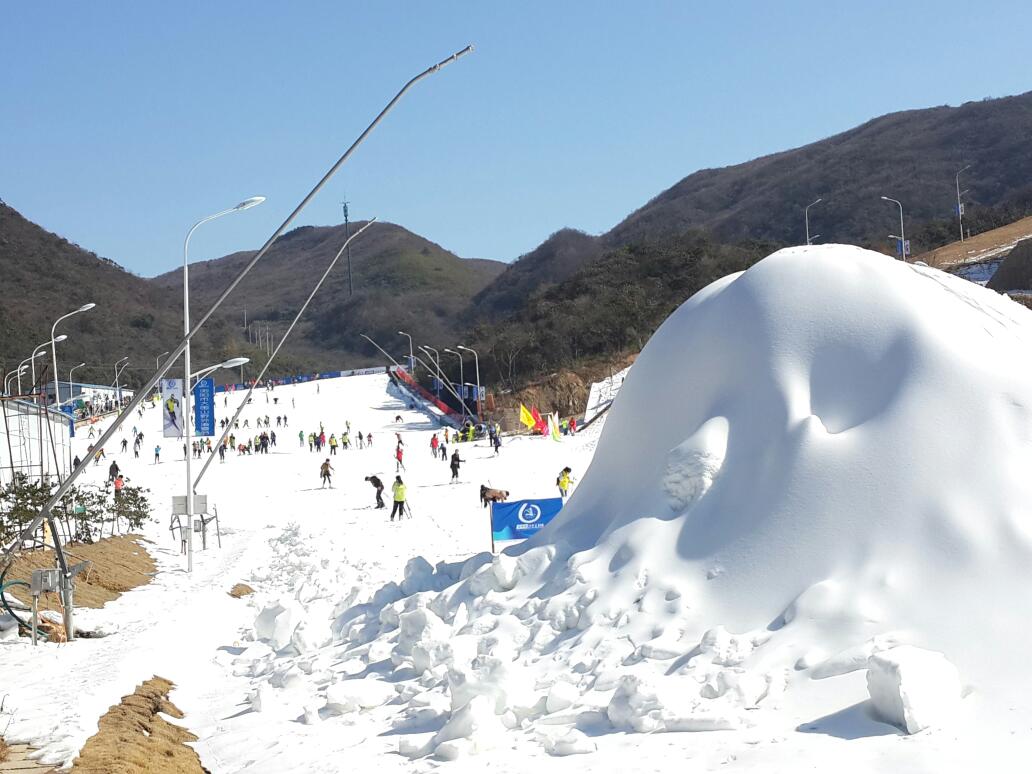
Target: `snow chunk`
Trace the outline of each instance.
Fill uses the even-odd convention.
[[[961,686],[958,670],[943,654],[911,646],[899,646],[874,655],[869,659],[867,677],[868,689],[876,714],[884,720],[898,726],[910,735],[931,727],[941,727],[949,724],[957,714],[961,698]]]
[[[554,756],[562,756],[592,753],[597,750],[597,745],[582,732],[576,729],[571,729],[566,734],[559,737],[546,736],[543,740],[543,746],[547,753]]]
[[[577,687],[565,681],[558,681],[549,690],[546,700],[546,708],[549,713],[557,712],[569,708],[580,699],[580,693]]]
[[[255,636],[259,641],[266,642],[278,651],[290,644],[294,631],[302,617],[303,611],[294,603],[283,604],[279,601],[264,608],[256,619],[254,624]]]
[[[326,709],[337,714],[345,714],[358,711],[362,709],[369,709],[383,705],[392,700],[397,694],[393,685],[377,680],[367,678],[365,679],[345,680],[328,686],[326,690]]]

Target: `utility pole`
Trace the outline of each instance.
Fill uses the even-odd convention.
[[[810,208],[823,201],[823,198],[819,198],[804,208],[805,229],[806,245],[810,245],[812,240],[809,229],[809,225],[808,212]],[[821,235],[816,235],[814,238]]]
[[[243,310],[243,326],[246,331],[247,328],[246,304],[244,305]]]
[[[959,175],[968,169],[972,166],[969,164],[957,172],[955,180],[956,182],[957,209],[959,230],[960,232],[960,241],[963,242],[965,237],[964,233],[963,218],[964,210],[961,196],[968,191],[966,190],[962,192],[959,185]]]
[[[353,296],[353,286],[352,267],[350,249],[350,244],[346,241],[346,253],[348,272],[349,297]],[[346,236],[346,240],[350,238],[349,219],[349,212],[347,199],[341,202],[345,221]]]

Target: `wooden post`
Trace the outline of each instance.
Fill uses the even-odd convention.
[[[493,533],[493,515],[494,501],[491,501],[489,508],[489,528],[491,536],[491,551],[493,555],[495,552],[495,543]]]

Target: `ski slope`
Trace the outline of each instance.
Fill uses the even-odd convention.
[[[187,715],[189,727],[204,740],[199,752],[212,771],[292,771],[293,722],[271,733],[261,725],[267,714],[226,719],[246,708],[254,680],[235,676],[232,662],[262,606],[270,600],[292,598],[298,589],[318,587],[334,604],[353,584],[374,589],[401,576],[409,559],[420,555],[432,562],[460,560],[491,548],[486,512],[479,504],[480,483],[510,490],[513,497],[555,496],[554,480],[562,466],[571,465],[578,476],[590,459],[593,435],[557,443],[547,439],[507,439],[497,458],[484,442],[461,445],[460,483],[451,485],[448,463],[430,457],[429,440],[438,429],[431,414],[409,410],[398,395],[389,394],[385,375],[349,377],[258,392],[241,416],[252,428],[237,431],[238,438],[254,431],[256,417],[270,415],[278,444],[268,455],[239,456],[229,453],[224,464],[214,461],[199,489],[219,509],[223,547],[195,553],[195,569],[190,576],[168,529],[171,496],[185,491],[185,470],[181,441],[161,438],[160,411],[151,408],[125,422],[128,451],[106,448],[107,458],[85,472],[86,482],[105,482],[110,461],[116,460],[131,483],[149,488],[157,519],[147,530],[161,570],[153,582],[98,610],[77,609],[76,626],[110,632],[106,638],[78,640],[73,646],[45,645],[34,650],[24,642],[0,644],[0,693],[8,695],[2,722],[12,721],[5,736],[40,746],[46,763],[68,763],[96,728],[97,718],[144,679],[159,673],[178,684],[173,699]],[[414,519],[390,525],[386,511],[373,511],[374,491],[363,477],[376,473],[388,487],[384,497],[389,506],[396,431],[405,443],[406,482]],[[332,459],[334,489],[320,489],[319,465],[330,453],[318,455],[298,445],[298,430],[342,434],[349,420],[353,432],[373,433],[373,448],[341,450]],[[240,580],[259,590],[253,599],[234,600],[226,592]],[[146,434],[139,460],[133,458],[131,437],[134,424]],[[216,419],[230,415],[234,405],[217,396]],[[84,456],[90,439],[81,430],[72,448]],[[288,428],[275,428],[276,414],[287,416]],[[153,465],[154,445],[161,445],[161,463]]]

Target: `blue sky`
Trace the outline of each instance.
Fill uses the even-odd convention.
[[[193,221],[256,193],[269,197],[265,205],[202,227],[191,242],[192,260],[259,246],[406,80],[432,63],[473,42],[478,51],[415,87],[298,220],[299,225],[341,222],[340,200],[348,197],[353,219],[371,216],[401,224],[463,256],[513,260],[565,225],[599,234],[674,182],[700,168],[723,166],[820,139],[887,112],[1032,91],[1027,35],[1032,26],[1032,3],[1022,2],[634,2],[364,2],[110,2],[7,3],[0,33],[0,197],[33,221],[146,277],[169,270],[181,262],[182,240]]]

